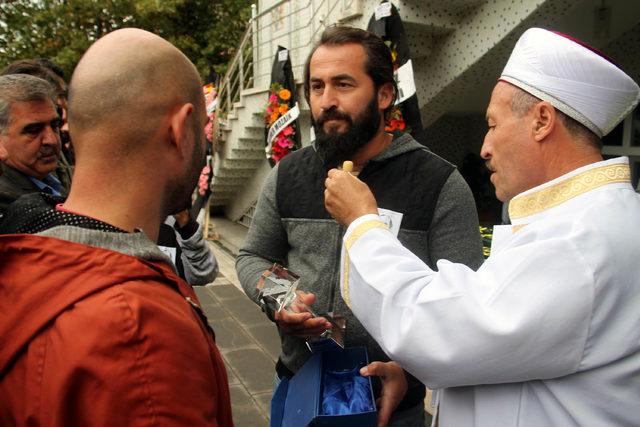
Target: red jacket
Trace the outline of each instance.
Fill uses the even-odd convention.
[[[198,303],[193,290],[176,276],[168,266],[160,262],[149,262],[114,251],[36,235],[0,235],[0,425],[85,426],[202,426],[233,426],[226,371],[211,334],[194,308]]]

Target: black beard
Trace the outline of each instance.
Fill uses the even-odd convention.
[[[366,107],[364,111],[353,120],[349,115],[338,110],[334,107],[322,113],[317,120],[312,120],[316,137],[315,146],[318,155],[327,169],[335,168],[341,165],[346,160],[351,160],[353,156],[357,151],[368,143],[375,136],[379,129],[381,118],[377,102],[377,98],[375,94]],[[325,122],[330,119],[341,119],[347,121],[347,128],[345,132],[339,133],[336,131],[325,132],[323,126]]]

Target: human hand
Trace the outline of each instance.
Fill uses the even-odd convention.
[[[315,302],[315,295],[311,293],[306,293],[302,291],[298,291],[298,299],[291,304],[290,308],[293,312],[286,310],[280,310],[275,313],[275,321],[284,333],[301,338],[306,338],[319,336],[333,326],[324,317],[313,317],[313,314],[308,311],[310,306]]]
[[[346,226],[350,225],[354,220],[366,214],[378,214],[376,201],[368,186],[350,173],[336,169],[329,170],[327,179],[325,181],[325,206],[328,212],[340,223]]]
[[[359,370],[362,376],[378,376],[382,383],[382,389],[380,397],[375,401],[378,408],[378,427],[384,427],[387,425],[392,413],[405,396],[408,387],[404,371],[396,362],[391,361],[386,363],[382,362],[373,362]]]
[[[173,215],[179,227],[183,227],[188,223],[189,223],[190,218],[188,209],[178,212]]]

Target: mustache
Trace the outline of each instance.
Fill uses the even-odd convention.
[[[489,171],[494,172],[495,172],[495,170],[492,165],[490,161],[486,161],[485,164],[486,167]]]
[[[38,157],[39,155],[40,159],[41,157],[45,157],[53,155],[57,155],[57,150],[53,147],[49,146],[45,146],[40,149]]]
[[[326,121],[333,120],[344,120],[348,122],[348,123],[353,125],[351,117],[347,114],[343,112],[338,110],[335,106],[325,111],[320,114],[316,121],[317,125],[322,126]]]

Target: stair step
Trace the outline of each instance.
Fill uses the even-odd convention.
[[[254,171],[253,169],[220,169],[215,172],[215,176],[219,177],[228,178],[242,178],[244,179],[249,178],[253,175]]]
[[[263,125],[252,125],[254,124],[243,127],[245,130],[251,132],[264,132],[265,130],[265,126]]]
[[[252,114],[252,118],[254,122],[256,122],[264,124],[265,122],[265,112],[253,112]]]
[[[240,224],[244,225],[245,227],[249,228],[253,219],[255,212],[257,201],[252,204],[237,222]]]
[[[233,148],[231,151],[231,155],[228,156],[229,159],[234,159],[257,160],[261,160],[265,158],[265,152],[264,148],[253,148],[249,149],[239,148]]]
[[[249,224],[250,224],[253,218],[254,214],[253,210],[250,214],[249,212],[244,214],[241,219],[243,219],[247,220]]]
[[[219,189],[214,191],[214,194],[219,198],[229,198],[233,196],[236,192],[237,191],[236,187],[231,189],[227,188],[228,189]]]
[[[216,193],[233,193],[237,192],[238,189],[242,187],[242,184],[218,184],[214,183],[210,185],[211,190]]]
[[[237,170],[240,169],[249,169],[254,170],[262,163],[263,159],[238,159],[226,158],[222,160],[222,168],[225,169]]]
[[[244,137],[238,139],[238,145],[237,143],[238,148],[243,149],[262,150],[264,153],[265,143],[264,138],[248,138]]]
[[[263,125],[257,126],[253,125],[249,125],[242,127],[239,125],[237,125],[235,131],[237,136],[232,139],[242,140],[243,139],[258,139],[264,141],[265,137],[265,129]]]
[[[250,228],[252,218],[249,218],[245,216],[243,216],[236,222],[239,224],[244,226],[248,228]]]
[[[242,186],[246,184],[246,180],[245,178],[233,177],[228,177],[214,176],[212,182],[211,186],[217,185],[240,186]]]

